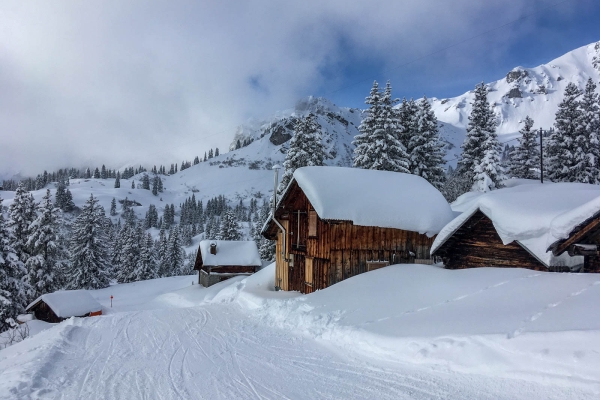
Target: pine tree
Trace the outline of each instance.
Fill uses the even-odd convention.
[[[154,227],[158,227],[158,213],[155,205],[151,204],[146,214],[144,222],[144,228],[147,229]]]
[[[144,238],[143,232],[139,224],[125,226],[121,231],[121,251],[119,257],[120,263],[118,267],[117,276],[117,281],[124,283],[132,282],[136,280],[135,272],[138,265],[138,261],[140,257],[140,239]]]
[[[116,200],[113,196],[113,199],[111,201],[110,211],[110,215],[113,216],[117,215],[116,206]]]
[[[70,212],[76,209],[75,204],[74,204],[72,195],[69,189],[67,187],[65,194],[64,207],[61,209],[65,212]]]
[[[60,288],[58,284],[60,280],[56,273],[61,271],[63,267],[60,260],[64,258],[65,250],[61,248],[59,241],[58,228],[59,230],[59,209],[54,207],[51,201],[51,194],[48,189],[38,208],[39,215],[29,226],[30,235],[26,244],[30,250],[31,254],[26,263],[26,268],[28,273],[27,280],[31,288],[29,295],[29,300],[33,300],[43,294],[48,293],[52,293]]]
[[[527,116],[524,121],[524,126],[520,131],[519,146],[514,149],[511,153],[510,162],[510,171],[513,177],[527,179],[537,179],[535,169],[540,167],[540,153],[537,141],[538,136],[537,131],[533,130],[534,120]]]
[[[120,188],[120,173],[118,170],[116,176],[114,186],[114,188]]]
[[[410,165],[409,169],[412,174],[418,175],[429,181],[436,188],[441,188],[445,180],[444,163],[444,145],[440,140],[436,117],[426,97],[422,97],[424,98],[418,103],[415,118],[415,132],[410,138],[408,146],[408,151],[410,159]]]
[[[73,289],[96,289],[108,287],[110,269],[107,232],[108,226],[103,207],[98,204],[98,200],[91,195],[89,199],[82,208],[81,214],[77,218],[73,226],[70,248],[70,259],[71,269],[68,276],[68,288]]]
[[[504,177],[502,168],[500,164],[500,155],[501,147],[497,139],[496,128],[496,119],[494,114],[487,101],[487,95],[488,91],[483,82],[475,87],[475,98],[469,118],[469,122],[465,139],[462,146],[463,150],[458,166],[470,176],[475,188],[480,191],[486,191],[501,187]]]
[[[580,102],[576,99],[581,96],[581,92],[574,83],[569,83],[565,89],[563,100],[559,105],[554,124],[555,130],[550,136],[547,143],[548,147],[547,168],[548,178],[556,182],[574,182],[576,179],[576,172],[575,168],[577,164],[576,155],[577,138],[580,134],[582,127],[582,113],[580,107]]]
[[[15,251],[21,262],[26,263],[29,256],[29,250],[27,243],[30,233],[29,226],[36,216],[35,213],[35,203],[31,194],[26,191],[24,186],[21,182],[16,190],[13,202],[9,208],[9,217],[8,226],[13,232],[11,244]]]
[[[159,237],[157,245],[158,271],[158,277],[164,277],[169,276],[170,268],[169,263],[168,240],[166,233],[164,228],[160,228]]]
[[[240,228],[237,218],[234,212],[229,209],[221,218],[219,232],[217,236],[217,240],[231,240],[236,241],[242,239],[241,235]]]
[[[308,166],[320,166],[324,165],[325,156],[321,139],[321,129],[312,113],[310,113],[304,118],[299,118],[295,124],[294,135],[290,141],[289,148],[283,165],[285,169],[278,191],[280,194],[285,190],[292,179],[294,171],[298,168]]]
[[[215,155],[214,153],[215,157],[219,156],[219,151],[218,147],[216,148],[215,149]]]
[[[168,260],[169,276],[173,276],[178,275],[182,273],[185,259],[185,252],[182,247],[181,237],[179,229],[176,225],[171,231],[169,236],[168,249]]]
[[[149,190],[150,190],[150,180],[148,174],[144,174],[142,177],[142,189]]]
[[[391,86],[389,81],[383,94],[379,91],[377,82],[375,82],[365,102],[370,105],[369,109],[359,128],[360,134],[356,136],[353,144],[355,145],[353,166],[359,168],[391,171],[408,173],[408,155],[405,147],[398,138],[400,131],[404,128],[400,125],[397,113],[392,106],[398,101],[391,98]]]
[[[105,165],[102,165],[100,173],[100,178],[103,179],[107,179],[108,175],[107,176],[107,171]]]
[[[576,146],[575,159],[577,163],[575,167],[575,180],[578,182],[596,184],[600,183],[600,105],[599,96],[596,92],[597,87],[590,77],[587,82],[580,104],[581,112],[581,119],[579,133],[576,139]]]
[[[213,151],[214,150],[210,149],[208,154],[208,158],[211,159],[213,158]]]
[[[158,278],[158,271],[157,262],[154,250],[154,243],[151,235],[149,232],[144,239],[143,237],[140,244],[140,253],[136,268],[133,273],[133,281],[148,280]]]
[[[15,319],[24,309],[27,303],[27,296],[28,288],[24,281],[26,270],[22,262],[20,261],[16,251],[11,244],[13,242],[12,235],[5,222],[3,213],[0,211],[0,333],[11,326],[6,319]],[[0,197],[0,210],[2,209],[2,200]]]
[[[159,191],[158,188],[159,188],[158,183],[160,180],[161,179],[157,176],[154,176],[152,182],[152,194],[155,196],[157,196]]]
[[[100,172],[98,168],[96,167],[94,171],[94,173],[93,178],[98,179],[100,179]]]

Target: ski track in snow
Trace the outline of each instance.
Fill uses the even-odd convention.
[[[311,398],[338,399],[441,399],[445,398],[476,399],[513,399],[517,397],[544,398],[577,398],[581,395],[570,388],[548,387],[532,382],[455,373],[391,363],[384,363],[357,355],[343,354],[337,348],[285,331],[267,327],[246,316],[236,304],[175,309],[153,310],[118,313],[102,317],[75,320],[72,325],[64,324],[54,329],[62,329],[59,339],[48,348],[43,359],[32,360],[9,390],[0,393],[1,399],[186,399],[190,398],[213,399],[288,399]]]

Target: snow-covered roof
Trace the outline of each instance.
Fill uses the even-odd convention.
[[[549,248],[557,242],[567,239],[574,230],[580,225],[584,223],[589,219],[597,216],[600,212],[600,196],[599,196],[569,211],[562,214],[554,219],[551,224],[549,238],[547,244]]]
[[[422,233],[432,236],[438,233],[454,216],[450,206],[440,192],[424,179],[415,175],[393,172],[340,167],[303,167],[294,171],[294,179],[303,191],[321,219],[328,220],[345,220],[361,226],[375,226],[400,229]]]
[[[69,290],[65,291],[59,291],[52,293],[45,294],[39,297],[26,307],[26,312],[28,310],[41,301],[47,304],[59,318],[68,318],[74,316],[82,316],[92,312],[102,311],[102,306],[85,290]]]
[[[255,241],[235,241],[213,240],[201,240],[199,247],[202,257],[203,265],[210,266],[261,266],[262,264]],[[210,254],[210,248],[211,243],[216,243],[216,254]]]
[[[564,238],[569,226],[574,226],[574,215],[581,215],[582,208],[589,211],[593,204],[600,208],[600,186],[577,183],[527,183],[490,192],[478,196],[470,193],[463,198],[459,198],[453,205],[453,209],[464,212],[446,225],[440,232],[433,243],[431,250],[432,254],[478,210],[490,218],[503,243],[507,244],[516,241],[547,266],[573,266],[583,263],[583,257],[571,257],[566,254],[557,257],[547,250],[549,245],[555,242],[560,237]]]

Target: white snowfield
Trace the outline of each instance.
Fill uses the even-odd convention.
[[[596,306],[600,300],[600,276],[592,274],[558,274],[516,269],[487,268],[453,271],[425,265],[395,265],[357,276],[310,295],[273,291],[274,269],[274,264],[247,278],[238,277],[207,288],[192,284],[194,275],[118,285],[90,293],[103,304],[105,315],[91,318],[74,318],[53,326],[20,343],[0,351],[0,399],[313,399],[591,399],[600,397],[600,323]],[[114,295],[114,308],[109,308],[110,295]]]
[[[341,167],[303,167],[294,171],[294,179],[302,189],[321,219],[330,220],[346,220],[361,226],[375,226],[413,231],[433,236],[439,232],[454,216],[450,206],[440,192],[424,179],[416,175],[393,172]]]
[[[39,297],[26,307],[27,312],[40,301],[45,302],[54,312],[59,318],[67,318],[75,316],[83,316],[89,313],[94,312],[101,311],[102,307],[90,294],[87,290],[66,290],[45,294]]]
[[[565,253],[558,257],[547,251],[548,247],[557,240],[565,238],[573,228],[600,209],[600,186],[577,183],[544,183],[522,180],[514,180],[515,182],[508,181],[509,187],[483,194],[468,193],[460,197],[452,206],[455,211],[463,212],[443,228],[432,245],[432,253],[438,248],[478,210],[482,212],[491,219],[503,243],[507,244],[516,241],[547,266],[575,266],[583,263],[583,257],[578,256],[572,257]]]
[[[201,252],[203,265],[210,266],[261,266],[262,262],[255,241],[235,241],[213,240],[201,240],[199,247]],[[216,244],[216,254],[211,254],[210,249],[211,244]]]

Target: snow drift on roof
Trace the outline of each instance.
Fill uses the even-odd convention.
[[[209,266],[224,266],[228,265],[243,266],[261,266],[262,264],[255,241],[234,241],[212,240],[202,240],[199,245],[202,258],[203,264]],[[210,254],[210,243],[216,243],[217,247],[217,254]]]
[[[68,290],[66,291],[59,291],[52,293],[44,294],[28,305],[26,311],[27,311],[41,300],[48,305],[59,318],[68,318],[74,316],[83,316],[89,313],[102,310],[102,306],[85,290]]]
[[[491,219],[495,228],[503,243],[508,244],[515,240],[548,266],[569,265],[576,265],[582,262],[582,257],[555,257],[550,253],[546,252],[548,241],[553,242],[551,228],[555,221],[563,221],[558,217],[600,197],[600,186],[577,183],[564,183],[538,184],[525,184],[493,191],[479,196],[468,196],[468,200],[460,199],[456,200],[460,209],[465,211],[444,227],[436,238],[432,246],[432,253],[436,251],[475,211],[480,210]]]
[[[593,217],[600,212],[600,196],[599,196],[576,208],[562,214],[553,220],[550,227],[550,233],[548,236],[547,247],[549,247],[556,242],[560,240],[567,239],[572,231],[579,225],[583,223],[588,219]]]
[[[320,218],[327,220],[347,220],[361,226],[375,226],[400,229],[422,233],[432,236],[438,233],[442,227],[455,216],[442,194],[424,179],[415,175],[394,172],[338,167],[303,167],[295,171],[294,178],[315,209]]]

